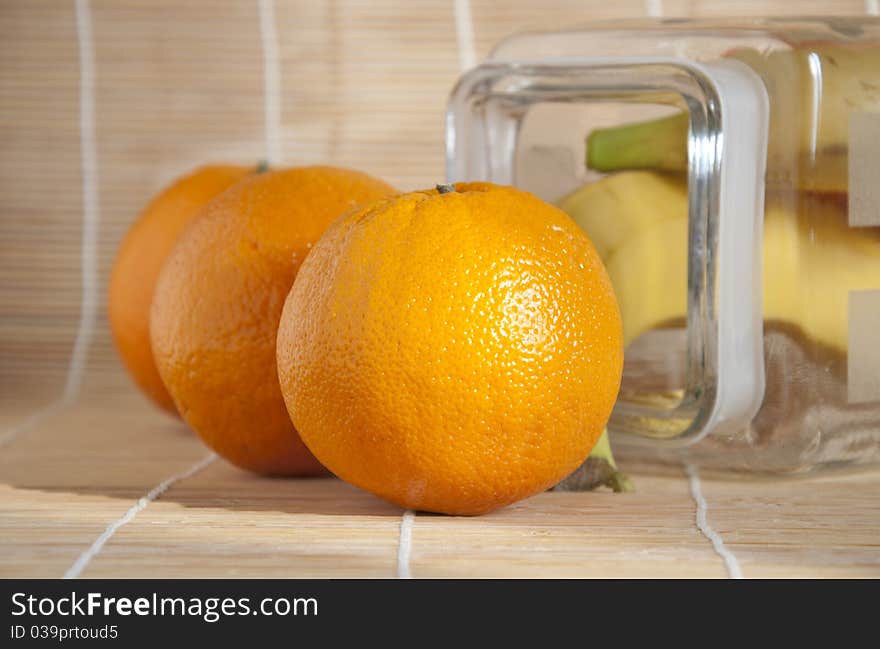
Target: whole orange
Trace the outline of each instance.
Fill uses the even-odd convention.
[[[154,361],[149,338],[149,314],[158,275],[161,267],[183,229],[209,200],[255,169],[228,165],[211,165],[199,168],[177,180],[157,195],[141,213],[123,238],[114,261],[109,283],[108,316],[114,340],[122,361],[135,382],[146,395],[159,406],[172,413],[176,412],[172,399],[161,381]]]
[[[487,512],[551,487],[583,463],[605,426],[618,392],[622,368],[622,329],[618,306],[607,274],[589,239],[566,214],[526,192],[481,182],[387,198],[346,216],[330,226],[306,260],[285,303],[278,334],[278,370],[286,405],[302,438],[314,455],[336,475],[405,508],[469,515]]]
[[[305,475],[324,471],[299,438],[286,411],[278,381],[275,357],[275,340],[284,300],[306,255],[328,225],[342,213],[396,191],[386,183],[359,172],[329,167],[303,167],[264,173],[246,178],[208,203],[203,212],[182,235],[160,273],[151,314],[151,340],[159,372],[182,416],[207,444],[227,460],[243,468],[265,474]]]

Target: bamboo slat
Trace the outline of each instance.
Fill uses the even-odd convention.
[[[84,577],[394,577],[397,573],[401,510],[333,478],[298,480],[268,479],[249,475],[218,460],[196,475],[178,482],[119,531],[83,572]],[[80,403],[49,418],[0,451],[0,576],[60,577],[105,529],[159,483],[204,458],[208,452],[180,422],[157,412],[130,388],[86,393]],[[695,507],[685,475],[677,469],[661,475],[633,467],[636,493],[545,493],[486,516],[470,518],[418,514],[413,525],[410,568],[414,577],[725,577],[725,565],[695,523]],[[880,474],[864,473],[781,480],[703,480],[702,488],[708,503],[708,520],[736,556],[746,577],[880,577]]]
[[[106,282],[117,244],[138,211],[163,184],[199,163],[221,160],[251,162],[264,156],[263,54],[256,0],[92,0],[99,221],[97,240],[97,322],[80,391],[72,403],[60,403],[80,322],[83,217],[78,42],[73,1],[30,0],[0,4],[0,576],[60,577],[105,529],[155,486],[203,458],[208,451],[180,424],[154,411],[132,388],[115,357],[104,315]],[[406,189],[430,186],[443,177],[443,121],[446,98],[461,68],[452,0],[358,2],[354,0],[275,0],[281,79],[281,151],[285,164],[327,163],[361,168]],[[196,475],[178,482],[119,531],[86,567],[83,576],[396,576],[401,511],[337,480],[269,480],[250,476],[218,460]],[[724,564],[695,524],[695,507],[685,475],[676,470],[663,476],[636,470],[637,493],[631,495],[546,493],[486,517],[468,519],[418,514],[412,530],[411,573],[417,577],[492,576],[725,576]],[[703,480],[710,521],[738,558],[746,576],[880,576],[878,474],[741,482]],[[644,16],[647,4],[641,0],[611,3],[594,0],[471,0],[474,54],[480,60],[500,38],[518,30],[568,26],[596,19]],[[666,16],[770,15],[792,13],[791,4],[780,1],[665,0]],[[799,14],[864,14],[863,0],[811,0],[798,3]]]

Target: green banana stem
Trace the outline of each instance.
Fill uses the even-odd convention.
[[[586,162],[588,167],[597,171],[607,172],[625,169],[649,169],[671,171],[682,171],[687,169],[688,163],[687,147],[689,124],[689,115],[685,111],[661,119],[609,128],[593,130],[587,137]]]
[[[556,486],[553,490],[560,491],[587,491],[594,490],[602,486],[607,486],[617,493],[634,491],[634,486],[627,476],[619,470],[614,459],[607,430],[605,429],[585,462],[575,471]]]

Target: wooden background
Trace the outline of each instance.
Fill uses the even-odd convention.
[[[90,19],[95,74],[82,89],[82,32],[74,0],[1,0],[0,5],[0,534],[0,575],[59,576],[119,516],[165,478],[189,467],[207,453],[190,434],[153,411],[132,389],[113,351],[105,316],[106,279],[118,242],[140,208],[164,183],[205,161],[252,162],[273,155],[266,147],[265,51],[259,0],[94,0],[80,3],[80,15]],[[447,95],[470,58],[481,59],[502,36],[523,29],[562,27],[603,18],[674,16],[866,14],[877,0],[744,1],[450,0],[275,0],[273,5],[280,76],[280,160],[287,164],[325,163],[360,168],[407,190],[432,185],[443,178],[443,119]],[[336,481],[263,481],[217,463],[172,488],[118,533],[88,566],[86,575],[397,575],[402,513]],[[611,495],[545,494],[490,518],[467,520],[419,516],[413,529],[412,572],[418,575],[725,575],[724,563],[694,521],[695,505],[683,473],[643,477],[639,494],[622,503]],[[766,575],[879,574],[877,476],[868,475],[810,482],[704,484],[717,527],[743,555],[747,573]],[[94,141],[81,124],[81,107],[93,101]],[[92,178],[81,161],[93,151],[96,172]],[[829,500],[814,504],[815,483]],[[845,521],[850,536],[834,534]]]

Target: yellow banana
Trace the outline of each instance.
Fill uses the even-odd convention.
[[[877,229],[848,228],[845,199],[838,197],[848,191],[849,114],[855,111],[880,112],[880,48],[819,44],[795,44],[791,50],[763,53],[750,49],[736,49],[726,55],[752,67],[765,80],[771,105],[767,168],[768,206],[765,212],[763,239],[763,319],[792,323],[811,339],[844,353],[847,348],[847,303],[849,291],[880,287],[880,234]],[[681,172],[687,169],[688,114],[682,112],[662,119],[591,132],[587,141],[587,167],[601,171],[645,169],[614,174],[574,191],[559,204],[588,233],[607,268],[621,307],[625,346],[651,329],[686,316],[687,282],[687,188]],[[604,484],[623,491],[633,488],[616,467],[606,431],[585,464],[558,488],[589,489]],[[773,204],[775,187],[783,189],[782,198],[790,195],[791,187],[806,191],[785,203]],[[815,192],[838,194],[830,198]]]
[[[670,321],[684,317],[686,312],[687,280],[687,248],[688,232],[687,209],[679,217],[653,223],[624,243],[605,262],[620,306],[623,323],[624,345],[628,345],[643,333]]]
[[[779,320],[797,325],[807,337],[844,353],[848,347],[848,295],[852,291],[880,288],[880,231],[876,228],[851,228],[848,224],[845,202],[823,197],[806,195],[800,198],[796,214],[781,207],[769,207],[765,216],[763,267],[763,307],[765,320]]]
[[[558,206],[575,219],[578,224],[590,237],[601,258],[606,261],[615,256],[620,248],[632,246],[641,233],[668,222],[681,222],[687,215],[687,184],[680,175],[668,175],[645,171],[634,171],[611,175],[598,182],[588,183],[561,199]],[[605,485],[617,492],[630,491],[634,488],[628,478],[617,468],[606,429],[599,439],[585,463],[557,486],[556,490],[590,490]],[[628,335],[629,319],[624,319],[624,343],[628,345]],[[621,273],[618,282],[630,277],[643,277],[642,273],[635,275]],[[621,304],[621,311],[633,313],[638,303],[633,302],[626,311]],[[626,294],[636,298],[642,292],[637,288]],[[686,265],[686,249],[681,249],[679,256]],[[652,263],[648,257],[643,257],[647,264]],[[617,289],[618,301],[622,292]],[[672,227],[676,234],[679,228]]]
[[[621,308],[625,347],[645,332],[686,316],[688,239],[687,186],[662,174],[636,171],[614,174],[574,192],[560,204],[589,236],[604,260]],[[801,194],[793,205],[782,205],[771,193],[765,214],[762,255],[763,319],[794,324],[807,337],[842,353],[848,349],[847,304],[849,291],[880,288],[880,228],[849,228],[844,199]],[[616,467],[606,431],[583,466],[557,488],[586,490],[605,484],[617,491],[631,491],[632,485]]]
[[[847,299],[850,291],[880,287],[880,232],[874,228],[849,228],[845,200],[802,194],[792,206],[780,204],[772,194],[766,208],[763,237],[763,311],[765,320],[779,320],[798,326],[807,337],[840,351],[847,349]],[[625,346],[647,331],[686,315],[687,268],[687,187],[681,182],[671,190],[665,179],[649,181],[645,172],[620,172],[591,185],[614,184],[618,189],[619,201],[613,206],[602,192],[594,190],[588,195],[599,197],[594,205],[582,198],[568,212],[600,250],[615,289],[623,318]],[[624,230],[606,229],[597,223],[602,220],[619,222]],[[679,194],[670,201],[670,190]],[[670,206],[677,212],[673,215],[667,213]],[[640,193],[638,201],[631,196]]]
[[[623,244],[645,229],[650,224],[687,215],[687,183],[680,174],[663,174],[646,171],[632,171],[608,176],[600,181],[586,184],[561,199],[558,204],[561,209],[570,215],[575,215],[581,228],[588,233],[601,258],[607,259]]]

